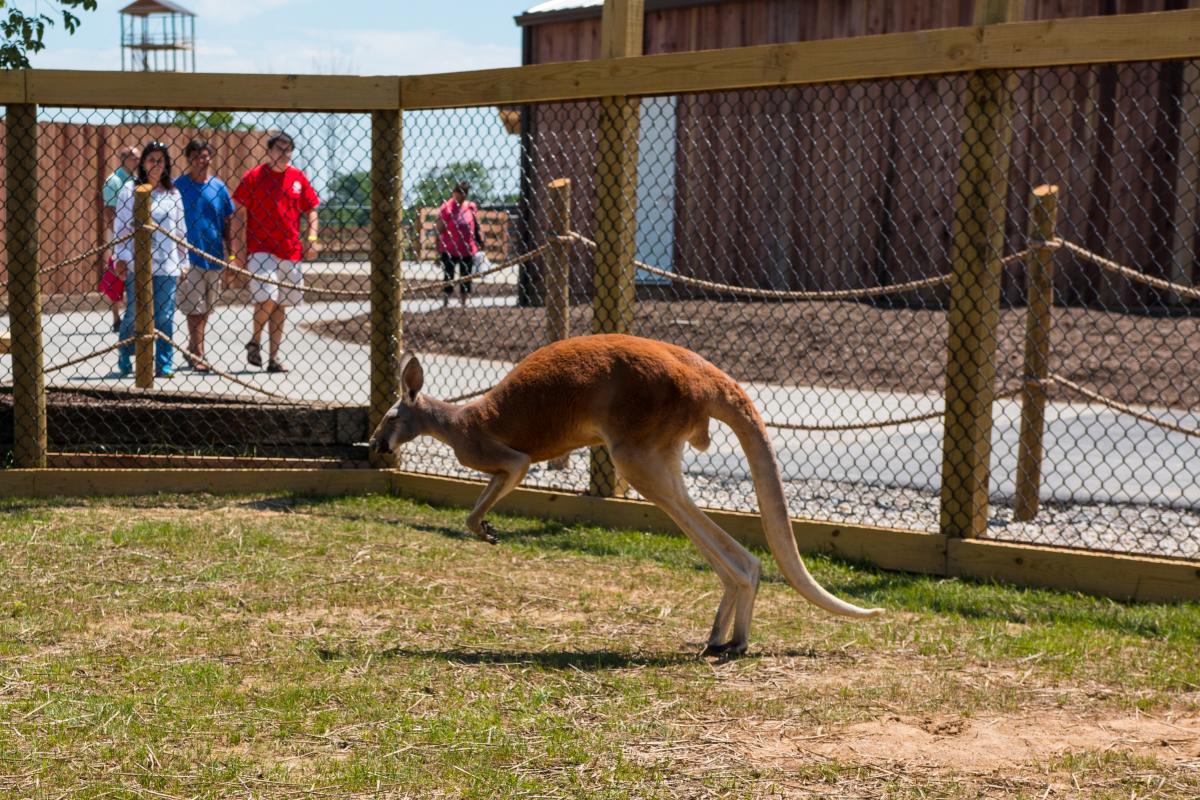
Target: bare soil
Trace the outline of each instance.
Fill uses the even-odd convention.
[[[878,307],[863,303],[794,303],[638,300],[631,333],[675,343],[695,350],[739,379],[777,384],[916,393],[941,393],[944,387],[947,339],[946,312],[938,310]],[[1200,407],[1200,317],[1153,317],[1076,308],[1054,308],[1051,339],[1050,371],[1112,399],[1141,405],[1192,408]],[[427,313],[404,315],[405,345],[419,351],[516,362],[546,342],[545,310],[538,308],[452,306]],[[997,330],[997,383],[1000,391],[1018,388],[1022,371],[1026,316],[1023,308],[1001,310]],[[366,345],[370,336],[369,317],[362,316],[310,325],[317,333]],[[592,318],[590,306],[572,308],[572,335],[589,334]],[[1048,393],[1055,400],[1080,399],[1069,390],[1053,384]]]

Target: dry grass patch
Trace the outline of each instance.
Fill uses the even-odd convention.
[[[0,507],[0,658],[0,797],[243,797],[983,797],[1200,797],[1200,617],[1195,606],[1127,606],[1075,596],[880,573],[815,558],[808,560],[821,581],[839,595],[890,609],[886,619],[866,624],[836,620],[806,605],[770,571],[760,593],[752,656],[727,662],[698,657],[718,596],[715,577],[681,538],[503,519],[504,541],[492,548],[462,534],[463,513],[391,499],[220,498],[192,496],[66,504],[10,501]]]

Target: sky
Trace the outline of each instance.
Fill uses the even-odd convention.
[[[513,17],[538,4],[539,0],[457,0],[453,3],[403,0],[175,0],[196,14],[196,71],[204,72],[356,74],[413,74],[513,66],[520,65],[520,31]],[[46,50],[30,58],[34,68],[117,70],[121,69],[119,10],[131,0],[99,0],[97,11],[79,13],[83,23],[74,35],[67,35],[60,23],[46,33]]]
[[[357,75],[412,74],[519,66],[521,33],[513,18],[541,0],[458,0],[454,3],[389,0],[175,0],[196,14],[196,72],[351,74]],[[451,112],[410,112],[405,119],[405,193],[426,170],[449,162],[477,159],[488,165],[498,193],[514,193],[519,175],[516,139],[504,133],[494,108]],[[296,161],[321,188],[338,172],[366,168],[368,126],[365,119],[344,118],[336,134],[342,147],[331,147],[322,121],[314,115],[239,115],[239,120],[265,128],[287,129],[302,139]],[[119,10],[132,0],[99,0],[97,11],[79,13],[81,24],[75,35],[66,34],[60,23],[46,32],[46,50],[30,57],[33,68],[112,70],[121,69]],[[89,121],[88,111],[44,110],[42,116],[67,121]]]

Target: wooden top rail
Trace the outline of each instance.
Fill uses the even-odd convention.
[[[399,108],[400,79],[395,76],[347,76],[215,73],[188,73],[51,70],[18,70],[0,73],[0,102],[72,107],[290,111],[367,111]]]
[[[1200,57],[1200,8],[1180,11],[978,26],[795,43],[528,66],[506,69],[402,77],[402,101],[405,109],[457,107],[597,98],[602,96],[668,94],[835,82],[994,69]]]
[[[1005,69],[1200,57],[1200,8],[1176,11],[999,24],[806,42],[426,75],[378,77],[196,73],[149,73],[36,70],[0,72],[0,103],[31,103],[48,106],[238,110],[353,111],[450,108],[589,99],[606,96],[688,93],[962,72],[980,69]]]

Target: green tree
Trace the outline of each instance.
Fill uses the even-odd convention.
[[[3,41],[0,45],[0,69],[16,69],[29,68],[28,54],[40,52],[45,48],[43,36],[47,26],[53,27],[57,19],[61,17],[62,24],[69,34],[73,34],[82,22],[70,9],[93,11],[97,9],[97,0],[51,0],[47,2],[35,2],[35,10],[31,15],[7,0],[0,1],[0,16],[0,31],[3,35]]]
[[[450,195],[453,188],[459,181],[466,180],[471,186],[471,196],[478,202],[479,198],[491,198],[494,193],[494,185],[487,167],[480,160],[453,162],[427,170],[415,184],[413,201],[404,209],[402,223],[407,230],[406,240],[410,251],[407,257],[416,258],[419,253],[418,245],[422,230],[422,222],[419,218],[420,209],[425,208],[437,209]]]
[[[327,185],[327,198],[320,207],[319,213],[322,225],[345,226],[366,226],[370,221],[371,180],[369,171],[359,171],[345,173],[336,173]]]
[[[172,123],[176,127],[206,130],[254,130],[254,126],[243,123],[237,123],[234,113],[226,111],[178,111],[175,116]]]
[[[420,208],[438,208],[449,196],[454,186],[460,181],[465,180],[470,183],[472,198],[491,198],[494,192],[494,185],[487,167],[480,161],[475,159],[461,162],[454,162],[427,170],[414,186],[415,200],[406,208],[405,216],[414,218]]]

